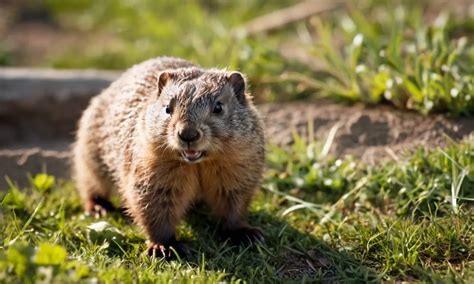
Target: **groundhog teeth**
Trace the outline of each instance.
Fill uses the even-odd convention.
[[[202,158],[201,157],[203,153],[202,151],[186,150],[182,152],[184,153],[183,154],[186,159],[192,160],[196,160],[200,158]]]

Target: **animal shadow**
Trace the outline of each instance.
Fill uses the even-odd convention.
[[[205,259],[205,268],[210,270],[227,272],[229,279],[235,278],[244,280],[251,283],[256,283],[290,281],[344,282],[380,282],[377,274],[346,253],[336,251],[323,241],[316,238],[293,227],[283,218],[261,210],[250,214],[250,223],[261,228],[264,233],[265,243],[248,246],[234,246],[220,237],[215,222],[199,207],[190,212],[187,222],[196,234],[196,240],[185,240],[190,246],[192,250],[191,256],[187,261],[196,265],[202,266],[202,255]]]

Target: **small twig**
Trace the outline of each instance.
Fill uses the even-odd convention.
[[[394,160],[397,162],[400,162],[400,159],[399,158],[393,150],[389,147],[385,147],[384,149],[387,154]]]
[[[314,267],[310,261],[306,259],[307,260],[305,260],[309,267],[315,272],[319,271]]]
[[[332,126],[329,132],[328,136],[321,152],[321,157],[326,157],[328,154],[332,145],[336,134],[340,126],[340,123],[337,123],[333,126]]]
[[[317,14],[335,9],[345,1],[329,1],[323,2],[312,0],[305,1],[292,6],[277,10],[256,18],[250,21],[242,27],[238,28],[236,31],[237,35],[245,36],[276,29],[294,22],[305,19]]]

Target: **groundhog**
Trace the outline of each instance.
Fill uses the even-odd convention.
[[[158,57],[132,67],[100,94],[92,99],[80,120],[73,155],[74,179],[87,213],[101,216],[112,208],[109,198],[113,188],[117,188],[127,212],[147,235],[149,242],[147,251],[151,255],[172,257],[172,248],[179,253],[187,254],[187,248],[175,238],[175,228],[192,204],[201,200],[208,204],[219,221],[221,232],[234,243],[247,243],[262,240],[261,230],[249,225],[246,216],[250,202],[261,180],[264,165],[265,145],[262,121],[252,101],[251,95],[246,92],[246,82],[242,73],[216,69],[205,69],[182,59],[167,57]]]

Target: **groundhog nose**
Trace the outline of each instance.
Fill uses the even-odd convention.
[[[196,129],[192,128],[185,128],[178,132],[178,134],[179,138],[184,142],[189,143],[197,141],[200,137],[200,134]]]

